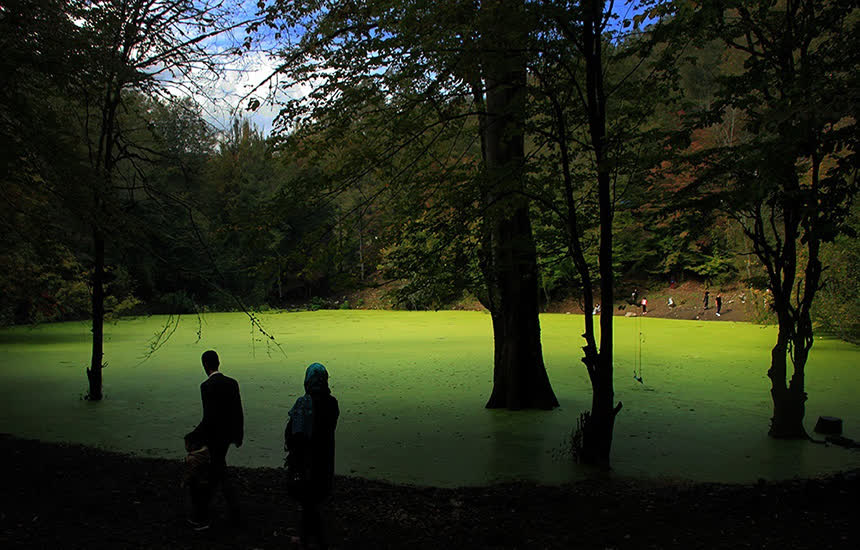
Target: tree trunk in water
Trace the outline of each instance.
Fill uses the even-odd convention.
[[[89,383],[89,391],[86,399],[97,401],[102,399],[103,395],[102,387],[103,349],[104,303],[104,254],[105,244],[103,235],[100,229],[93,228],[94,262],[92,278],[92,353],[91,364],[87,371],[87,375]]]
[[[769,435],[774,438],[787,439],[805,439],[809,437],[803,425],[803,421],[805,414],[805,402],[807,398],[806,392],[797,390],[790,387],[772,387],[771,393],[774,406]]]
[[[773,404],[773,413],[769,433],[771,437],[783,439],[807,439],[808,435],[803,425],[807,395],[804,389],[804,371],[807,353],[803,351],[796,353],[795,358],[794,372],[790,384],[786,385],[787,368],[788,330],[783,327],[783,323],[791,322],[790,318],[780,321],[780,326],[777,343],[772,350],[771,368],[767,372],[772,384],[771,393]]]
[[[780,182],[783,193],[781,199],[782,235],[783,239],[782,246],[778,248],[780,257],[765,263],[768,269],[778,323],[777,343],[772,350],[771,365],[767,375],[771,380],[771,394],[774,406],[774,411],[769,432],[770,437],[789,439],[809,438],[803,425],[807,396],[804,390],[804,373],[806,361],[813,342],[813,331],[809,312],[819,281],[821,266],[818,256],[818,236],[807,231],[804,239],[809,249],[809,256],[805,264],[804,285],[796,284],[796,273],[799,265],[797,247],[804,219],[802,204],[798,202],[797,197],[801,189],[796,168],[798,157],[796,150],[790,149],[780,157],[783,172]],[[787,386],[789,354],[793,367],[793,373]],[[817,167],[813,182],[817,188]],[[792,297],[797,299],[796,305],[792,307]]]
[[[582,458],[585,463],[602,466],[609,466],[615,418],[622,407],[621,402],[614,404],[613,359],[613,313],[612,230],[612,210],[609,172],[600,169],[602,163],[598,163],[598,198],[600,213],[600,225],[601,237],[599,249],[599,269],[601,281],[601,303],[610,305],[600,311],[600,350],[596,359],[597,367],[591,376],[592,388],[592,408],[590,414],[590,421],[584,429]]]
[[[598,171],[598,198],[600,210],[601,237],[599,251],[599,269],[601,280],[601,303],[610,305],[601,309],[600,317],[600,353],[589,353],[592,348],[592,343],[585,347],[586,354],[585,361],[592,385],[592,407],[590,412],[584,415],[582,425],[582,445],[580,459],[587,464],[609,467],[615,419],[622,407],[621,401],[614,405],[613,360],[613,306],[612,239],[612,211],[609,172]]]
[[[542,357],[539,318],[539,292],[536,251],[529,214],[528,200],[522,195],[523,186],[526,65],[519,44],[525,44],[526,32],[522,22],[523,3],[506,1],[487,2],[484,8],[498,33],[486,39],[489,46],[484,65],[486,85],[486,115],[481,126],[486,178],[483,193],[485,212],[485,245],[484,272],[494,329],[494,387],[486,408],[522,409],[527,408],[551,409],[559,405],[550,384]]]
[[[582,44],[586,67],[586,92],[590,139],[594,150],[597,174],[600,233],[600,240],[598,253],[602,308],[600,316],[600,345],[595,368],[589,371],[593,391],[592,408],[583,427],[583,438],[582,459],[587,463],[604,466],[609,465],[615,418],[622,407],[621,402],[614,406],[613,363],[613,305],[614,301],[612,240],[613,202],[609,161],[607,157],[606,108],[602,60],[602,28],[605,5],[603,0],[591,0],[584,8]]]
[[[494,289],[489,292],[494,296],[492,314],[494,334],[494,386],[486,408],[522,409],[527,408],[551,409],[559,405],[551,387],[542,357],[540,336],[536,255],[531,234],[531,227],[526,208],[520,208],[514,214],[513,219],[499,220],[495,225],[493,239]]]
[[[615,418],[622,408],[621,402],[613,406],[614,394],[611,378],[607,380],[598,370],[597,381],[592,382],[592,407],[590,412],[585,413],[582,425],[582,446],[579,458],[584,463],[596,466],[608,467],[610,463],[610,457]]]

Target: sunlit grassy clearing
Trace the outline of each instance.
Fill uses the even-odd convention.
[[[300,313],[263,314],[263,325],[276,336],[287,357],[258,333],[253,338],[249,319],[241,314],[207,314],[198,343],[196,319],[187,316],[169,342],[150,359],[140,363],[150,337],[160,330],[165,317],[124,320],[107,328],[105,384],[106,401],[92,404],[79,399],[85,388],[84,366],[88,360],[88,326],[79,322],[0,331],[0,431],[48,440],[65,440],[151,455],[180,457],[182,435],[199,420],[200,352],[213,347],[222,355],[223,370],[240,381],[246,413],[246,445],[230,453],[231,464],[279,466],[283,458],[282,437],[286,413],[300,392],[305,365],[316,360],[327,365],[342,412],[337,444],[337,472],[420,484],[461,485],[519,478],[553,482],[580,478],[584,471],[568,462],[561,451],[579,412],[590,407],[590,387],[580,357],[582,318],[574,315],[543,315],[542,320],[545,361],[562,408],[553,412],[484,410],[492,380],[492,334],[488,315],[472,312],[323,311]],[[625,403],[616,426],[613,461],[616,472],[623,475],[733,481],[808,475],[860,465],[858,453],[806,443],[772,441],[766,436],[770,407],[766,370],[775,329],[746,324],[621,318],[616,320],[616,397]],[[835,340],[817,340],[808,370],[808,429],[823,414],[842,416],[848,436],[859,436],[860,406],[855,397],[860,386],[857,348]],[[644,339],[642,354],[644,385],[633,380],[634,344],[641,329]]]

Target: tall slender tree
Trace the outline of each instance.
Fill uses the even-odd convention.
[[[637,23],[629,36],[608,26],[614,22],[613,3],[596,0],[577,2],[544,0],[541,4],[542,31],[535,41],[542,54],[533,66],[535,95],[539,100],[539,114],[533,124],[549,152],[537,157],[551,179],[548,198],[543,199],[545,210],[554,212],[564,235],[563,240],[579,278],[584,319],[584,363],[592,385],[592,408],[581,416],[576,450],[582,462],[608,466],[615,419],[623,405],[614,401],[613,313],[615,272],[614,267],[613,224],[619,205],[619,197],[630,196],[631,182],[637,182],[653,161],[660,135],[648,119],[661,92],[665,93],[671,82],[671,60],[654,53],[654,28],[644,34]],[[585,233],[589,224],[595,225],[597,270],[588,254]],[[635,12],[649,6],[657,17],[666,6],[637,2]],[[596,293],[601,304],[598,333],[594,325],[594,300]]]
[[[88,399],[102,399],[102,384],[105,301],[107,280],[106,257],[109,236],[121,228],[126,204],[147,192],[145,173],[141,165],[152,152],[135,140],[135,129],[124,126],[125,114],[134,108],[128,103],[138,100],[134,93],[167,98],[178,92],[185,94],[206,74],[213,74],[220,64],[222,47],[213,46],[212,40],[230,28],[244,27],[248,22],[234,20],[223,2],[204,0],[66,0],[55,2],[34,2],[35,10],[16,12],[25,28],[39,28],[31,19],[39,18],[56,22],[71,62],[68,67],[58,63],[51,65],[65,77],[57,83],[70,112],[71,132],[83,150],[84,172],[79,177],[51,180],[59,197],[68,197],[60,203],[89,226],[91,249],[90,260],[91,274],[92,354],[87,374],[89,384]],[[42,40],[30,53],[37,58],[46,50],[38,47],[56,43],[49,32],[28,35],[29,40]],[[50,48],[51,53],[63,52],[57,48]]]
[[[721,40],[731,52],[743,60],[743,69],[720,76],[712,105],[695,120],[699,128],[722,122],[729,111],[738,111],[744,132],[736,141],[696,154],[691,160],[699,175],[688,190],[705,201],[705,208],[720,208],[738,223],[765,271],[778,323],[777,340],[772,350],[769,371],[773,409],[769,434],[778,438],[807,438],[803,423],[806,402],[805,369],[814,340],[811,308],[822,279],[821,243],[832,241],[843,229],[857,190],[858,51],[855,45],[860,37],[857,3],[847,0],[715,1],[700,5],[684,2],[679,4],[677,24],[686,24],[698,38]]]

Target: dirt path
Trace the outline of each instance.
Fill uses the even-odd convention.
[[[627,284],[618,290],[626,296],[627,300],[618,300],[614,305],[614,313],[621,316],[642,315],[641,307],[630,304],[630,296],[635,288],[638,292],[639,300],[647,298],[647,316],[676,319],[714,321],[751,321],[755,316],[754,300],[762,297],[751,294],[749,290],[734,286],[724,288],[710,287],[709,306],[705,311],[703,301],[705,288],[701,283],[687,282],[673,287],[665,286],[655,286],[649,287],[644,284]],[[570,299],[550,303],[545,310],[551,313],[581,313],[578,299]],[[716,315],[715,299],[718,294],[722,295],[721,315]],[[674,305],[668,305],[670,296]]]
[[[677,319],[715,321],[752,321],[756,316],[755,301],[765,299],[757,292],[752,292],[734,284],[721,287],[714,285],[707,288],[710,293],[709,300],[709,307],[706,311],[703,306],[703,298],[706,287],[700,282],[688,281],[678,285],[657,284],[626,282],[615,291],[625,298],[617,300],[613,307],[614,314],[622,316],[641,315],[641,307],[630,305],[631,295],[634,289],[638,290],[638,297],[648,299],[646,316]],[[387,309],[393,305],[385,298],[385,288],[372,288],[359,291],[342,298],[353,307],[375,309]],[[552,299],[541,311],[547,313],[582,313],[579,296],[563,299]],[[484,310],[483,306],[474,298],[465,298],[455,304],[450,305],[450,309],[465,310]],[[723,301],[721,315],[717,316],[715,299],[718,294],[722,295]],[[326,307],[338,307],[341,302],[333,302]],[[670,306],[668,301],[671,296],[674,305]]]
[[[741,486],[706,484],[691,485],[651,484],[609,478],[556,487],[514,484],[452,490],[390,485],[356,478],[338,478],[335,496],[329,508],[335,548],[576,548],[591,549],[664,548],[791,548],[795,549],[858,548],[856,505],[860,487],[858,471],[835,477]],[[0,484],[0,548],[86,548],[90,549],[161,548],[288,548],[298,522],[298,511],[285,494],[279,469],[234,469],[248,523],[243,529],[221,527],[198,533],[189,530],[185,524],[184,495],[179,486],[181,466],[177,461],[135,458],[73,445],[55,445],[0,435],[0,451],[4,466]],[[216,511],[223,513],[223,503],[217,502]]]

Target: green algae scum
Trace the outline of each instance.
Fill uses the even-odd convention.
[[[227,461],[235,465],[279,467],[283,462],[283,432],[288,410],[302,391],[303,369],[314,360],[325,364],[331,375],[330,385],[342,408],[337,435],[337,473],[422,485],[448,486],[475,485],[518,479],[550,484],[581,479],[592,473],[572,463],[567,452],[571,431],[580,412],[590,407],[591,389],[580,357],[582,317],[574,315],[541,315],[545,363],[561,407],[553,411],[503,411],[484,409],[492,384],[492,333],[489,315],[476,312],[317,311],[292,313],[272,312],[259,315],[265,329],[275,336],[280,348],[252,328],[248,317],[238,313],[206,314],[200,327],[195,317],[183,317],[170,340],[144,361],[152,337],[163,330],[167,317],[125,319],[106,327],[105,401],[94,403],[83,400],[89,354],[89,324],[77,322],[0,330],[0,432],[48,441],[68,441],[147,456],[182,457],[182,436],[200,420],[199,383],[204,379],[199,356],[207,348],[218,350],[224,371],[240,381],[246,417],[245,446],[231,450]],[[616,399],[625,403],[616,424],[612,455],[614,475],[681,480],[739,482],[803,477],[860,467],[860,452],[801,441],[776,441],[766,436],[771,409],[767,371],[776,329],[743,323],[682,321],[653,318],[616,318],[615,379]],[[858,347],[835,340],[817,337],[807,369],[807,429],[811,431],[819,415],[842,417],[847,437],[860,438],[860,376]]]

